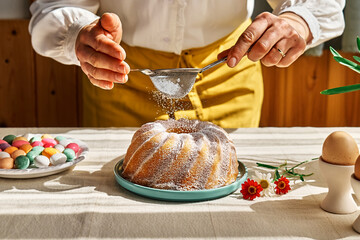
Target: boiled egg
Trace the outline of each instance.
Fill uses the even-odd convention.
[[[335,131],[328,136],[325,140],[323,144],[322,151],[322,155],[321,157],[323,161],[333,164],[342,165],[354,165],[359,155],[359,150],[358,146],[356,142],[352,136],[346,132],[342,131]]]

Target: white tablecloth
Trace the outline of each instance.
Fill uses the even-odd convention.
[[[226,197],[210,201],[187,203],[166,202],[149,199],[133,194],[117,184],[113,172],[114,166],[125,153],[136,128],[96,129],[41,128],[1,128],[0,137],[10,134],[39,133],[49,133],[53,135],[62,135],[79,139],[87,143],[90,149],[86,159],[78,164],[71,170],[50,176],[33,179],[8,179],[0,178],[0,239],[45,239],[84,238],[91,239],[106,238],[110,239],[125,238],[160,239],[164,238],[191,239],[230,239],[235,238],[258,239],[360,239],[360,235],[352,229],[352,224],[360,212],[344,215],[331,214],[322,210],[319,206],[327,191],[326,183],[319,172],[317,160],[304,165],[301,171],[315,173],[303,183],[297,181],[287,195],[257,198],[253,201],[242,199],[239,190]],[[322,144],[328,134],[336,130],[346,130],[360,143],[360,128],[260,128],[256,129],[229,129],[230,136],[234,141],[239,159],[245,164],[251,177],[256,169],[264,172],[269,170],[257,168],[255,162],[279,165],[286,160],[290,166],[302,161],[317,157],[321,154]]]

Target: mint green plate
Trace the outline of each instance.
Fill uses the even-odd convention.
[[[191,201],[202,201],[214,199],[222,197],[230,194],[239,189],[242,183],[246,180],[247,176],[247,169],[243,163],[239,161],[239,174],[235,182],[229,185],[223,187],[212,189],[206,190],[184,191],[168,190],[152,188],[136,184],[133,183],[121,177],[120,170],[123,163],[123,158],[115,165],[114,170],[116,180],[122,187],[134,193],[145,197],[159,200],[170,201],[188,202]]]

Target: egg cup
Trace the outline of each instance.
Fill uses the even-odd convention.
[[[351,177],[351,184],[356,196],[359,201],[360,199],[360,180],[356,179],[354,174],[352,174]],[[356,232],[360,233],[360,214],[356,220],[355,220],[353,224],[353,228]]]
[[[354,200],[352,196],[352,191],[350,179],[354,171],[354,165],[338,165],[325,162],[320,156],[319,161],[319,168],[327,183],[329,191],[324,200],[321,202],[320,207],[325,211],[337,214],[347,214],[355,212],[357,209],[357,205]]]

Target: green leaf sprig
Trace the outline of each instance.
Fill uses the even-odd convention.
[[[290,168],[288,168],[287,161],[284,163],[278,166],[276,166],[260,163],[256,163],[258,167],[262,167],[275,170],[273,180],[276,181],[284,175],[288,176],[289,177],[295,177],[295,178],[299,177],[299,179],[303,182],[305,177],[313,175],[313,173],[305,174],[301,174],[297,172],[296,173],[296,168],[308,162],[319,159],[317,158],[313,158],[313,159],[300,162],[300,163]]]
[[[336,61],[345,66],[359,73],[360,73],[360,65],[341,56],[335,49],[330,46],[330,51],[333,55],[333,57]],[[321,91],[320,93],[326,95],[330,95],[355,91],[360,90],[360,84],[353,84],[355,85],[351,85],[340,87],[334,88]],[[358,36],[357,38],[357,46],[359,53],[360,51],[360,39]],[[360,57],[356,56],[353,56],[354,60],[360,63]]]

